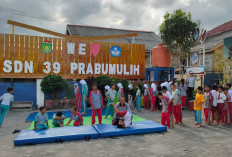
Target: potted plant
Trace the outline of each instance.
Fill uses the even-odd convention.
[[[68,85],[67,81],[60,76],[58,75],[49,75],[45,77],[44,77],[41,83],[41,89],[44,93],[48,93],[50,96],[51,100],[45,100],[45,106],[49,108],[60,108],[61,102],[61,100],[57,100],[58,95],[61,90],[65,89]]]

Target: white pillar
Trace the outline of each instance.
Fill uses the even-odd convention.
[[[203,46],[203,65],[205,65],[205,43]]]
[[[37,86],[36,90],[37,89],[36,93],[37,99],[37,107],[45,106],[44,105],[44,94],[41,90],[41,86],[40,85],[42,81],[42,79],[36,79],[36,88]]]

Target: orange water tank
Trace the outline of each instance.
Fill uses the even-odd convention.
[[[170,51],[166,45],[165,47],[165,45],[161,43],[159,44],[155,47],[152,50],[152,67],[170,67],[171,62],[171,58]]]

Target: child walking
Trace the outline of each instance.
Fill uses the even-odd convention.
[[[47,107],[44,106],[40,107],[40,112],[35,116],[34,127],[35,130],[44,130],[49,128],[48,121],[48,116],[46,112],[47,112],[46,108]]]
[[[207,125],[211,125],[210,124],[211,111],[213,100],[214,99],[212,93],[210,91],[210,87],[207,85],[205,85],[205,91],[204,96],[205,100],[204,107],[205,121]]]
[[[12,87],[8,87],[7,89],[7,93],[3,94],[0,98],[0,99],[2,102],[0,106],[0,129],[1,127],[3,122],[6,114],[10,107],[11,102],[15,101],[14,100],[14,96],[12,95],[14,90]]]
[[[136,99],[136,110],[139,112],[141,112],[141,89],[140,85],[137,85]]]
[[[65,116],[61,113],[63,112],[59,111],[57,113],[53,115],[53,119],[52,123],[54,127],[63,127]]]
[[[90,102],[92,110],[92,125],[96,124],[95,123],[95,117],[97,112],[99,124],[103,123],[102,122],[102,110],[101,108],[103,104],[103,98],[101,93],[100,90],[97,89],[97,84],[94,83],[92,86],[92,91],[90,93]]]
[[[162,92],[159,92],[157,96],[158,96],[159,99],[161,99],[161,104],[160,104],[162,107],[161,122],[161,124],[167,126],[169,129],[170,125],[170,119],[168,109],[168,104],[167,106],[168,102],[168,98],[165,96],[164,96]]]
[[[203,91],[203,89],[200,85],[197,89],[197,92],[194,103],[195,117],[195,121],[196,121],[195,125],[199,125],[198,126],[199,129],[202,125],[201,115],[202,109],[202,105],[203,105],[205,101],[204,97],[202,93]]]
[[[224,126],[225,124],[225,118],[224,120],[225,112],[226,100],[227,100],[226,96],[223,91],[224,91],[224,87],[220,86],[218,88],[218,99],[217,108],[218,116],[217,123],[219,123],[219,118]]]
[[[181,107],[184,108],[185,108],[186,103],[187,89],[187,85],[185,84],[185,80],[183,79],[181,79],[181,83],[180,83],[179,87],[181,98]]]
[[[145,87],[144,94],[144,101],[145,109],[149,109],[149,98],[150,94],[149,93],[149,89],[147,84],[144,84],[144,89]]]
[[[70,119],[66,125],[67,127],[69,125],[72,120],[74,120],[74,124],[72,125],[76,126],[80,126],[83,125],[83,119],[80,113],[76,111],[78,110],[77,109],[74,105],[74,108],[73,106],[71,110],[72,114],[70,118]]]
[[[181,96],[178,88],[177,90],[176,87],[174,83],[171,83],[170,87],[172,96],[173,98],[173,107],[174,113],[173,111],[175,119],[175,124],[182,124],[182,120],[181,105],[181,101],[180,103]]]
[[[114,102],[116,97],[115,84],[111,84],[111,88],[107,91],[106,95],[108,99],[107,105],[106,114],[104,118],[107,118],[108,114],[109,116],[110,114],[112,119],[114,115],[114,110],[112,105],[109,105],[109,104]]]

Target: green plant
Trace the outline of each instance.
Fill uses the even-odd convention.
[[[49,75],[45,77],[44,77],[40,85],[41,85],[41,90],[45,93],[49,93],[52,99],[56,99],[60,91],[66,88],[68,84],[67,81],[60,76],[58,75]]]
[[[175,10],[173,14],[167,13],[164,16],[164,22],[160,25],[159,29],[160,31],[160,35],[164,44],[168,46],[172,53],[173,52],[181,52],[181,54],[185,56],[190,53],[190,48],[194,46],[195,43],[193,39],[193,35],[195,34],[197,25],[196,23],[192,21],[190,13],[182,12],[181,8],[180,10]]]
[[[66,88],[66,95],[68,99],[74,99],[73,88],[72,86],[68,84]]]

